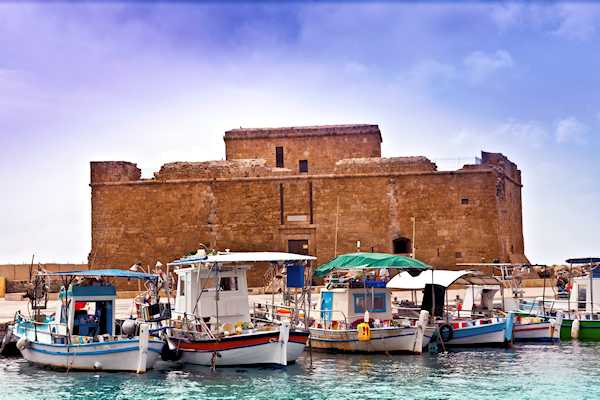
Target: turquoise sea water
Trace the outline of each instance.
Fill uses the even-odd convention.
[[[113,373],[64,372],[32,366],[22,359],[0,357],[0,400],[25,399],[123,399],[129,400],[163,398],[176,399],[443,399],[472,399],[479,398],[508,399],[587,399],[600,398],[600,343],[574,343],[555,345],[518,345],[510,349],[474,349],[436,355],[412,356],[386,356],[313,354],[313,364],[311,369],[307,355],[294,365],[279,369],[263,368],[227,368],[212,372],[207,368],[199,367],[172,369],[161,367],[144,375]]]

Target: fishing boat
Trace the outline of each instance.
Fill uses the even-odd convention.
[[[433,327],[429,325],[429,314],[425,312],[421,313],[418,319],[393,319],[391,290],[385,287],[389,276],[395,271],[420,271],[430,268],[425,264],[412,258],[382,253],[349,253],[335,258],[315,270],[315,277],[327,277],[327,287],[320,291],[320,305],[317,318],[310,328],[310,343],[313,349],[326,351],[380,353],[411,353],[420,354],[424,346],[427,346],[433,333]]]
[[[305,322],[301,321],[300,311],[290,306],[287,318],[266,320],[252,319],[250,315],[246,272],[256,263],[278,264],[285,265],[288,271],[288,284],[296,287],[299,282],[290,282],[289,275],[303,278],[306,267],[315,257],[288,253],[266,252],[223,252],[208,254],[202,249],[195,254],[169,263],[178,277],[178,286],[175,304],[175,314],[177,318],[172,320],[172,325],[168,332],[168,338],[172,352],[171,358],[185,363],[216,367],[226,366],[277,365],[284,366],[294,362],[303,352],[309,335]]]
[[[567,296],[557,296],[553,299],[547,299],[543,296],[532,301],[524,300],[520,301],[520,310],[539,317],[562,318],[560,333],[561,340],[576,339],[586,341],[600,341],[600,258],[589,257],[587,258],[573,258],[565,260],[569,265]],[[581,276],[574,276],[573,265],[585,270],[587,267],[587,273]]]
[[[157,275],[123,270],[108,269],[50,273],[44,272],[36,274],[32,308],[34,315],[30,318],[18,311],[12,330],[13,334],[18,338],[17,347],[25,359],[35,364],[72,370],[131,371],[141,373],[152,368],[158,359],[164,342],[152,334],[150,322],[132,319],[124,321],[122,325],[117,325],[115,317],[116,303],[116,288],[109,280],[113,278],[137,279],[150,282],[150,288],[156,288]],[[43,292],[47,286],[46,279],[52,277],[59,277],[63,279],[56,309],[52,315],[41,314],[41,307],[37,307],[34,302],[40,298],[34,293]],[[144,307],[159,307],[157,294],[153,303],[147,303]]]
[[[548,266],[537,264],[511,263],[467,263],[458,265],[474,268],[480,268],[491,269],[494,277],[503,283],[501,291],[501,305],[500,310],[511,313],[513,317],[513,342],[548,342],[560,340],[560,328],[563,317],[562,313],[547,315],[532,313],[522,307],[524,290],[522,286],[523,278],[535,270],[544,277],[543,295],[546,291],[546,280],[548,273]],[[510,288],[512,296],[505,299],[504,292],[504,287]]]
[[[423,291],[421,310],[428,310],[436,319],[437,330],[443,346],[501,345],[512,341],[513,319],[495,316],[493,311],[493,299],[495,294],[501,286],[501,282],[494,277],[475,271],[460,270],[462,271],[432,270],[422,272],[418,275],[414,276],[404,271],[392,278],[387,285],[388,289],[399,290]],[[465,286],[465,298],[460,308],[453,312],[449,311],[447,290],[453,284]]]

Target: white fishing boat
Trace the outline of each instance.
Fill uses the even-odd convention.
[[[178,287],[175,306],[175,313],[178,317],[172,323],[168,338],[172,352],[171,359],[193,364],[215,367],[228,366],[263,365],[285,365],[295,362],[304,350],[309,334],[296,308],[291,308],[289,316],[285,319],[253,320],[250,315],[246,272],[256,263],[267,263],[286,264],[288,271],[295,270],[297,275],[303,278],[306,264],[315,259],[314,257],[288,253],[259,252],[247,253],[226,252],[206,255],[204,251],[199,251],[196,255],[179,259],[169,264],[178,276]]]
[[[459,271],[433,270],[421,272],[417,277],[403,272],[391,279],[386,287],[396,290],[403,290],[424,291],[421,309],[430,311],[436,318],[439,336],[444,346],[498,345],[507,343],[512,340],[512,332],[513,318],[494,317],[493,300],[495,293],[499,290],[501,283],[497,278],[474,271]],[[455,284],[466,285],[465,292],[465,299],[459,310],[452,312],[448,308],[447,293],[448,287]]]
[[[164,342],[151,333],[151,324],[136,320],[126,320],[120,328],[116,324],[115,314],[116,306],[116,290],[110,279],[115,278],[140,279],[156,283],[157,275],[118,270],[87,270],[70,272],[42,273],[35,277],[35,287],[43,289],[46,285],[45,278],[50,277],[60,277],[64,279],[56,310],[53,315],[43,315],[38,307],[32,306],[33,315],[30,319],[21,313],[17,313],[12,331],[18,338],[17,347],[25,359],[36,364],[73,370],[132,371],[142,373],[152,368],[159,357]],[[147,303],[146,307],[158,306]]]
[[[380,353],[421,353],[424,346],[427,346],[433,333],[433,326],[429,325],[429,313],[423,312],[418,319],[394,319],[392,311],[391,290],[386,288],[387,277],[390,270],[421,270],[429,268],[426,264],[411,258],[381,253],[352,253],[339,256],[316,269],[315,277],[328,276],[328,286],[320,291],[320,306],[317,319],[310,328],[310,342],[313,349],[330,351]]]

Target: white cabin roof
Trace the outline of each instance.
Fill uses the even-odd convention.
[[[219,263],[223,264],[228,263],[243,263],[266,262],[306,261],[311,261],[316,259],[316,257],[282,252],[228,252],[214,255],[200,256],[196,255],[182,258],[168,264],[171,266],[185,266],[201,264],[208,264]]]
[[[424,289],[425,285],[433,283],[441,286],[448,287],[455,283],[459,284],[482,285],[501,285],[501,282],[495,277],[476,271],[462,270],[458,271],[442,270],[433,270],[431,271],[423,271],[418,275],[414,277],[405,271],[395,276],[388,282],[387,287],[391,289],[414,290]]]

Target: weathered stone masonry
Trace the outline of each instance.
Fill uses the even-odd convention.
[[[500,154],[483,152],[480,164],[466,165],[460,170],[449,172],[436,171],[436,165],[424,157],[380,158],[381,134],[377,125],[336,126],[265,129],[236,129],[225,133],[226,161],[184,162],[166,164],[150,179],[142,179],[137,165],[126,162],[91,162],[92,213],[92,247],[89,262],[96,266],[125,267],[139,261],[152,265],[158,260],[164,263],[195,249],[202,243],[214,248],[238,251],[307,251],[323,262],[337,254],[356,251],[358,240],[362,251],[374,251],[408,253],[413,249],[413,226],[416,257],[437,266],[452,267],[461,262],[525,261],[521,209],[521,177],[516,165]],[[257,269],[250,277],[252,285],[262,285],[263,272]]]

